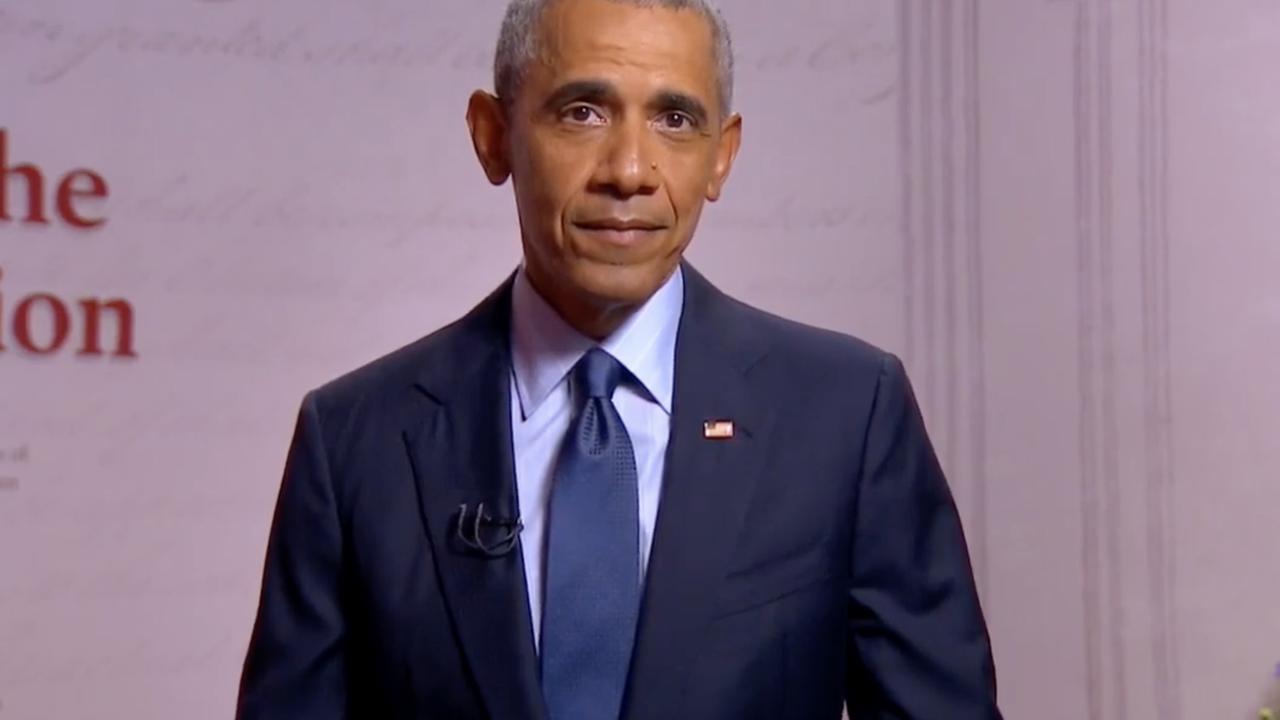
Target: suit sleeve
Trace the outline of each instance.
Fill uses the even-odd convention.
[[[236,717],[240,720],[303,718],[310,720],[335,720],[346,717],[344,621],[340,589],[343,540],[313,393],[303,401],[286,464],[269,537],[258,612],[243,669]]]
[[[996,703],[995,675],[989,639],[976,592],[970,562],[956,506],[926,432],[923,420],[902,363],[890,354],[883,359],[865,444],[857,496],[848,607],[849,632],[846,695],[851,719],[988,720],[1001,718]]]

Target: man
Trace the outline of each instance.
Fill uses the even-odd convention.
[[[731,112],[732,62],[727,27],[705,1],[515,0],[508,10],[496,58],[496,94],[474,93],[466,115],[480,163],[495,186],[513,180],[524,253],[523,266],[464,319],[306,396],[270,533],[260,610],[242,677],[239,718],[264,718],[652,718],[656,719],[839,718],[845,702],[854,718],[997,719],[992,659],[957,514],[899,360],[856,339],[791,323],[729,299],[681,260],[705,201],[718,199],[740,144],[742,120]]]

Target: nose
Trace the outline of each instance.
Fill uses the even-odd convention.
[[[623,199],[638,195],[654,194],[660,185],[652,134],[646,123],[637,119],[614,123],[601,149],[601,154],[593,179],[593,190]]]

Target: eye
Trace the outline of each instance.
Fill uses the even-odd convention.
[[[697,125],[692,117],[683,112],[677,111],[670,111],[665,113],[661,116],[659,121],[662,129],[674,131],[688,131],[694,129]]]
[[[601,113],[591,106],[582,104],[578,104],[567,107],[561,114],[561,118],[570,122],[578,124],[592,125],[602,123],[604,119]]]

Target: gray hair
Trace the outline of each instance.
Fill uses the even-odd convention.
[[[503,20],[494,61],[494,91],[506,106],[514,100],[525,78],[527,66],[537,55],[538,25],[543,13],[555,0],[510,0]],[[694,10],[704,16],[711,25],[715,59],[718,71],[718,84],[720,107],[723,114],[727,115],[731,111],[734,79],[734,63],[732,43],[728,25],[723,16],[710,0],[609,0],[640,7],[661,7],[676,10]]]

